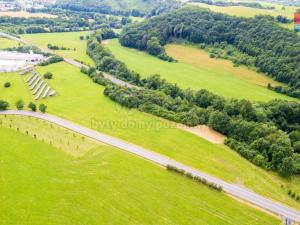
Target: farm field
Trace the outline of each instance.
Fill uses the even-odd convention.
[[[188,3],[192,5],[210,9],[212,11],[226,14],[234,16],[250,17],[254,17],[258,15],[270,15],[275,17],[279,15],[292,19],[294,15],[294,13],[297,9],[297,7],[289,6],[285,6],[284,10],[281,5],[273,4],[267,4],[262,2],[262,4],[275,7],[276,8],[272,10],[264,9],[260,9],[247,7],[239,6],[233,6],[223,7],[214,5],[210,5],[202,3]]]
[[[50,85],[57,91],[58,95],[55,97],[43,100],[39,100],[38,103],[45,103],[48,107],[48,112],[73,121],[77,123],[122,139],[160,153],[206,172],[224,179],[231,182],[246,186],[261,194],[300,209],[300,204],[287,195],[288,190],[291,189],[299,194],[300,190],[300,177],[295,177],[285,180],[274,174],[260,169],[241,157],[235,152],[222,145],[215,145],[195,135],[175,128],[174,124],[150,115],[134,110],[128,110],[111,101],[103,95],[103,91],[104,87],[93,83],[87,76],[80,73],[79,69],[64,63],[60,63],[38,68],[37,70],[42,74],[50,70],[54,75],[54,79],[49,81]],[[13,109],[15,100],[10,99],[9,95],[3,97],[0,91],[0,99],[4,99],[9,100]],[[20,99],[23,95],[23,89],[19,88],[18,94]],[[18,78],[26,79],[29,75]]]
[[[31,34],[22,35],[21,37],[25,40],[26,40],[42,48],[64,57],[84,62],[85,63],[91,65],[93,64],[93,62],[88,56],[86,53],[86,40],[80,40],[80,36],[85,36],[87,35],[91,32],[89,31],[85,32],[71,32],[53,33]],[[48,44],[57,45],[55,46],[70,48],[70,50],[49,50],[47,47]]]
[[[0,37],[0,49],[2,49],[14,47],[18,47],[20,44],[16,41],[11,40],[6,38]]]
[[[55,18],[58,16],[54,15],[53,15],[45,13],[33,13],[22,11],[15,12],[11,11],[5,11],[7,12],[3,11],[5,12],[0,12],[0,16],[18,17],[25,18],[30,18],[34,17],[39,18]]]
[[[1,184],[0,189],[2,196],[0,207],[0,224],[75,224],[175,224],[252,224],[280,224],[279,219],[239,202],[224,194],[220,193],[173,173],[167,171],[157,166],[133,156],[107,146],[99,145],[80,158],[70,156],[57,148],[11,129],[0,127],[1,162],[0,166]]]
[[[173,45],[167,47],[167,52],[179,58],[179,63],[170,63],[160,60],[155,57],[143,52],[137,50],[124,47],[120,45],[117,39],[114,39],[106,44],[106,45],[118,59],[126,63],[129,68],[141,74],[142,77],[146,77],[153,74],[159,74],[168,81],[175,83],[184,88],[201,89],[206,89],[220,95],[228,97],[261,101],[267,101],[276,98],[286,99],[291,100],[292,98],[276,93],[267,89],[266,87],[269,82],[274,84],[274,81],[262,75],[243,67],[238,68],[234,68],[232,63],[224,60],[210,59],[206,52],[188,47]],[[178,50],[185,52],[182,55]],[[189,51],[193,51],[191,56]]]

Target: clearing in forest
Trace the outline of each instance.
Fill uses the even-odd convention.
[[[46,50],[62,56],[68,58],[82,62],[89,65],[93,65],[93,62],[86,53],[87,42],[86,41],[86,36],[90,34],[92,31],[84,31],[80,32],[72,32],[50,33],[30,34],[22,35],[23,39],[30,42],[39,47]],[[63,47],[67,50],[48,50],[48,44],[61,48]],[[83,35],[84,40],[79,39]]]
[[[130,69],[140,73],[142,77],[147,77],[154,74],[159,74],[169,82],[176,83],[183,88],[191,88],[196,90],[201,89],[206,89],[216,94],[231,98],[246,99],[258,101],[267,101],[277,98],[289,100],[295,99],[267,89],[267,82],[276,83],[272,80],[245,67],[238,68],[234,68],[231,62],[225,62],[224,60],[210,59],[209,57],[209,53],[203,52],[197,49],[191,49],[185,46],[180,47],[181,49],[175,54],[187,60],[180,60],[176,63],[170,63],[159,59],[144,52],[121,46],[117,39],[109,41],[105,46],[110,49],[116,58],[124,62]],[[191,63],[189,55],[189,50],[193,50],[192,53],[197,61],[197,57],[205,59],[213,63],[212,67],[210,63],[205,62],[200,66],[199,62],[195,65],[195,61]],[[225,71],[223,68],[224,64],[226,67]]]

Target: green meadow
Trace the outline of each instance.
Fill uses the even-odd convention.
[[[279,15],[284,16],[290,19],[292,19],[298,7],[288,6],[283,7],[282,5],[276,4],[264,3],[262,0],[260,3],[263,5],[268,6],[272,6],[276,8],[274,9],[260,9],[248,7],[240,6],[231,6],[225,7],[213,5],[210,5],[202,3],[189,3],[189,4],[201,7],[210,9],[212,11],[226,14],[234,16],[249,17],[254,17],[260,15],[268,15],[273,16],[275,17]]]
[[[81,157],[74,157],[47,143],[8,128],[0,127],[0,143],[1,147],[0,154],[1,161],[0,166],[0,191],[1,195],[0,208],[0,224],[26,224],[35,225],[70,224],[74,225],[89,224],[112,224],[116,225],[131,224],[171,224],[186,225],[199,224],[243,224],[247,225],[272,224],[280,224],[280,219],[242,203],[222,193],[217,192],[205,186],[168,171],[151,163],[134,156],[104,145],[98,144]]]
[[[268,83],[275,83],[272,80],[245,67],[235,68],[231,62],[220,59],[210,59],[208,53],[188,46],[179,46],[175,45],[167,46],[166,51],[172,56],[180,60],[176,63],[166,62],[148,54],[137,50],[124,47],[120,45],[117,38],[106,43],[106,47],[110,49],[115,56],[120,60],[126,63],[129,68],[141,74],[142,77],[146,77],[153,74],[159,74],[168,81],[175,83],[184,88],[201,89],[206,89],[222,96],[243,99],[243,98],[258,101],[267,101],[276,98],[291,100],[292,98],[274,92],[267,89],[266,87]]]
[[[25,101],[27,101],[27,102],[32,99],[31,93],[30,92],[27,86],[25,86],[25,81],[26,81],[24,76],[21,76],[17,73],[0,73],[0,95],[2,99],[9,99],[12,104],[14,103],[21,98]],[[11,87],[9,88],[5,88],[4,85],[7,81],[11,83]]]
[[[58,126],[52,124],[46,121],[30,117],[10,115],[0,115],[0,121],[1,127],[6,128],[10,128],[20,133],[25,134],[38,140],[48,144],[63,151],[71,156],[78,157],[84,156],[88,152],[99,146],[104,144],[95,141],[81,135],[75,133],[65,128]]]
[[[40,48],[47,49],[47,51],[50,51],[46,46],[49,44],[55,45],[61,47],[69,48],[71,50],[51,50],[54,53],[62,56],[68,58],[84,62],[85,63],[91,65],[93,64],[93,62],[86,53],[86,40],[80,40],[80,36],[87,36],[91,31],[85,31],[83,32],[72,32],[52,33],[30,34],[20,36],[25,40],[26,40],[40,47]]]
[[[111,101],[103,95],[104,87],[94,83],[85,75],[80,73],[79,69],[65,63],[58,63],[43,67],[36,68],[40,74],[50,71],[54,74],[53,79],[49,81],[50,85],[57,91],[57,96],[37,101],[37,104],[44,103],[48,106],[48,113],[53,114],[99,131],[122,139],[160,153],[230,182],[240,184],[252,189],[257,192],[268,197],[300,209],[300,203],[288,196],[287,192],[290,188],[297,193],[300,193],[300,177],[292,177],[289,179],[284,179],[270,172],[265,171],[255,166],[238,155],[237,153],[223,145],[215,145],[195,135],[176,128],[173,123],[161,119],[135,110],[128,110]],[[7,99],[13,109],[15,100],[28,95],[28,88],[24,82],[30,75],[22,76],[15,76],[21,81],[16,84],[16,90],[12,98],[9,94],[4,95],[0,91],[0,99]],[[1,74],[2,78],[6,80],[12,75],[10,74]]]
[[[229,61],[218,59],[210,59],[207,53],[198,49],[194,49],[188,46],[179,48],[182,54],[176,54],[176,46],[171,45],[173,49],[167,47],[168,53],[179,59],[179,63],[171,63],[165,62],[147,54],[133,49],[122,47],[116,39],[105,43],[106,45],[118,59],[125,62],[129,68],[139,73],[144,77],[154,74],[159,74],[170,82],[177,83],[184,88],[188,88],[199,89],[203,88],[226,97],[243,98],[260,101],[267,101],[276,98],[291,100],[292,98],[271,91],[266,88],[268,83],[277,84],[276,82],[269,78],[244,67],[235,68]],[[86,53],[86,40],[80,40],[80,36],[89,34],[86,32],[73,32],[69,33],[52,33],[42,34],[24,35],[21,37],[45,49],[49,43],[59,46],[64,46],[72,50],[59,50],[54,52],[62,56],[84,62],[88,64],[94,64]],[[211,62],[201,65],[197,65],[193,62],[190,62],[192,50],[194,58],[199,61]],[[215,67],[208,67],[213,64]],[[183,58],[188,56],[188,59]]]
[[[0,37],[0,49],[10,48],[15,47],[17,47],[21,44],[16,41],[11,40],[6,38]]]

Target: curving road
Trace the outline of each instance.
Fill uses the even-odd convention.
[[[116,77],[104,72],[102,72],[104,77],[117,85],[121,86],[130,87],[135,87],[135,86],[117,78]],[[22,39],[11,35],[0,31],[0,36],[8,38],[22,43],[26,45],[32,46],[35,45],[31,43]],[[72,59],[64,58],[64,61],[67,63],[79,68],[85,67],[87,68],[89,67]],[[45,49],[42,49],[42,51],[51,53],[51,52]]]
[[[246,201],[278,215],[291,220],[295,222],[300,223],[300,212],[296,210],[274,201],[266,198],[257,194],[252,191],[234,184],[231,184],[213,176],[204,173],[200,171],[171,159],[167,157],[135,145],[113,137],[79,125],[61,118],[51,115],[47,114],[43,114],[35,112],[25,111],[9,110],[7,111],[0,111],[0,114],[9,115],[14,115],[27,116],[36,118],[44,120],[66,128],[75,132],[115,147],[125,151],[136,155],[160,165],[166,167],[167,165],[171,165],[197,176],[204,178],[208,181],[222,186],[224,191],[229,194],[238,198]]]
[[[200,171],[185,165],[159,154],[124,141],[98,132],[81,126],[53,115],[36,113],[27,111],[20,111],[10,110],[0,112],[0,114],[4,114],[28,116],[37,118],[48,121],[76,132],[96,140],[110,145],[141,157],[163,166],[171,165],[197,176],[204,178],[208,181],[222,186],[223,190],[227,193],[240,199],[244,200],[287,219],[285,222],[289,224],[290,220],[300,224],[300,212],[284,205],[259,195],[248,189],[237,185],[228,183],[218,178],[211,176]],[[132,87],[134,86],[109,74],[104,73],[104,77],[116,84],[122,86]],[[33,45],[31,43],[0,31],[0,35],[23,43],[27,45]],[[64,61],[79,68],[87,66],[71,59],[64,58]]]
[[[14,40],[18,42],[20,42],[26,45],[32,45],[32,44],[28,42],[17,37],[11,35],[4,32],[1,32],[0,30],[0,37],[3,37],[8,38]]]
[[[102,71],[104,78],[105,78],[111,81],[111,82],[116,84],[116,85],[128,87],[131,88],[136,86],[133,85],[128,83],[113,76],[107,73],[103,72]],[[88,66],[74,60],[70,59],[64,58],[64,61],[76,67],[80,68],[85,67],[85,68],[89,68]],[[99,72],[101,71],[96,70]]]

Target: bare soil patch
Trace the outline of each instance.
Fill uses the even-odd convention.
[[[226,138],[227,137],[218,132],[212,129],[205,125],[201,125],[194,127],[190,127],[180,124],[178,124],[177,127],[181,129],[194,134],[214,144],[224,144],[224,141]]]

